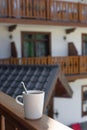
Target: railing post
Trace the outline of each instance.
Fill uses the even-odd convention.
[[[5,130],[5,119],[3,115],[1,113],[0,115],[0,130]]]

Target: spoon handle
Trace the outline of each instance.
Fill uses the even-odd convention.
[[[23,80],[21,83],[25,91],[25,93],[28,93],[24,83]]]

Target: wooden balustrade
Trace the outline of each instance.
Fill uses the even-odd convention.
[[[0,130],[65,130],[63,129],[68,130],[73,130],[68,127],[50,118],[45,115],[42,115],[44,116],[40,119],[36,120],[29,120],[24,118],[24,111],[22,106],[16,103],[15,99],[14,99],[7,95],[1,92],[0,93]]]
[[[65,74],[75,74],[86,73],[87,71],[87,57],[85,56],[75,56],[59,57],[53,57],[49,56],[47,57],[41,57],[25,58],[18,58],[2,59],[0,60],[0,64],[16,64],[14,65],[21,64],[26,64],[24,65],[29,64],[52,64],[50,65],[55,64],[60,64],[62,72]]]
[[[29,64],[45,64],[43,65],[47,64],[51,64],[49,65],[56,64],[60,64],[62,72],[65,74],[76,74],[87,73],[87,56],[74,56],[58,57],[53,57],[50,56],[46,57],[40,57],[24,58],[14,58],[2,59],[0,60],[0,64],[16,64],[14,65],[22,64],[26,64],[24,65]]]
[[[68,22],[74,22],[87,23],[87,4],[78,3],[74,2],[69,2],[54,0],[4,0],[0,0],[0,18],[8,18],[23,19],[21,18],[26,19],[34,19],[39,20],[44,19],[46,22],[47,20],[61,22],[59,21]]]

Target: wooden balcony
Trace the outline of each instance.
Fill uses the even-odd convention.
[[[42,24],[57,25],[78,26],[87,26],[87,13],[86,15],[87,9],[87,4],[78,3],[72,2],[66,2],[54,0],[4,0],[0,0],[0,22],[9,23],[13,23],[18,24],[16,23],[24,24],[22,23],[31,24]]]
[[[66,57],[42,57],[38,58],[40,57],[26,58],[16,58],[2,59],[0,60],[0,64],[16,64],[14,65],[21,64],[52,64],[50,65],[56,64],[60,64],[62,72],[67,76],[67,78],[69,81],[74,80],[80,78],[86,78],[87,76],[87,56],[68,56]]]
[[[0,130],[65,130],[63,129],[68,130],[73,130],[68,127],[52,119],[45,115],[42,115],[44,116],[40,119],[36,120],[28,120],[24,118],[24,112],[23,107],[16,103],[15,99],[14,99],[7,95],[1,92],[0,93]]]

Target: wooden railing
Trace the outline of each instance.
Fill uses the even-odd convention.
[[[14,99],[7,95],[1,92],[0,93],[0,130],[65,130],[63,129],[68,130],[73,130],[68,127],[50,118],[45,115],[42,115],[44,116],[40,119],[36,120],[28,120],[24,118],[24,112],[23,107],[16,103],[15,99]]]
[[[46,18],[47,6],[47,0],[2,0],[4,1],[0,0],[0,8],[1,6],[0,11],[0,17],[10,17],[15,18],[13,17],[20,18],[44,18],[42,19]]]
[[[2,59],[0,60],[0,64],[16,64],[14,65],[21,64],[26,64],[24,65],[29,64],[52,64],[50,65],[56,64],[60,64],[62,72],[67,75],[72,74],[78,74],[87,73],[87,56],[75,56],[59,57],[53,57],[47,56],[49,57],[42,57],[38,58],[40,57],[26,58],[16,58]]]
[[[87,23],[87,13],[86,15],[87,9],[87,4],[78,3],[74,2],[68,2],[53,0],[0,0],[0,18],[10,18],[14,19],[12,18],[19,19],[28,19],[26,20],[31,19],[39,20],[37,19],[41,20],[42,19],[46,21],[48,20],[52,21],[56,21],[59,22],[57,21],[70,22],[74,22]]]

